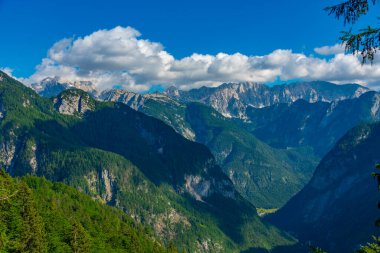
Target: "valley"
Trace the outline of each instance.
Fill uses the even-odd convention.
[[[67,85],[61,84],[54,78],[35,86],[42,96],[1,72],[1,99],[2,117],[1,164],[10,175],[20,177],[27,175],[42,176],[54,182],[62,182],[90,196],[95,203],[114,207],[122,211],[136,223],[149,228],[153,236],[162,240],[162,245],[192,252],[227,252],[269,250],[276,252],[304,252],[303,242],[311,241],[333,252],[347,251],[375,232],[371,222],[360,221],[359,217],[368,221],[375,220],[375,210],[369,208],[377,198],[365,198],[374,190],[369,182],[371,165],[378,163],[376,148],[372,148],[378,136],[375,124],[349,129],[358,125],[379,121],[379,93],[354,85],[335,87],[332,83],[322,88],[314,83],[308,84],[302,83],[299,87],[315,87],[299,95],[289,96],[296,101],[275,101],[266,107],[248,105],[242,114],[231,117],[197,97],[180,99],[166,93],[140,94],[118,89],[88,92],[79,89],[83,82]],[[352,228],[350,241],[358,243],[343,246],[343,240],[338,229],[333,235],[317,236],[325,231],[333,231],[334,222],[341,223],[354,217],[358,221]],[[350,203],[358,202],[362,208],[350,214],[342,215],[336,205],[343,210]],[[369,185],[360,191],[350,187],[356,185]],[[343,166],[346,172],[332,173]],[[359,153],[363,150],[373,149],[374,153]],[[330,89],[334,91],[323,91],[319,96],[318,89]],[[365,164],[366,170],[359,170],[358,165]],[[347,183],[338,179],[345,174]],[[360,226],[366,232],[356,234]],[[292,123],[282,124],[291,117]],[[185,94],[197,94],[195,90]],[[213,90],[206,92],[212,97]],[[318,99],[304,100],[313,96]],[[361,145],[373,145],[368,148]]]
[[[304,1],[249,1],[245,0],[223,1],[86,0],[44,1],[0,0],[0,253],[380,253],[380,26],[379,22],[380,2],[375,0]]]

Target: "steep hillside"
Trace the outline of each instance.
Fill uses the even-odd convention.
[[[119,89],[112,89],[110,90],[105,90],[100,94],[99,99],[106,101],[119,102],[123,103],[138,111],[140,111],[159,119],[163,121],[168,125],[172,127],[179,133],[186,138],[190,140],[194,140],[195,134],[186,120],[184,116],[185,115],[186,105],[163,94],[158,93],[152,94],[139,94]]]
[[[323,159],[317,168],[311,180],[303,190],[294,197],[281,209],[268,219],[282,228],[292,233],[305,242],[309,241],[325,249],[329,252],[352,252],[359,244],[363,244],[371,239],[371,235],[377,233],[374,223],[378,216],[377,202],[378,198],[376,183],[371,174],[375,169],[375,164],[380,163],[380,150],[378,146],[380,139],[380,123],[361,125],[350,130]]]
[[[139,222],[152,227],[156,236],[167,242],[172,241],[181,249],[185,249],[191,252],[232,252],[253,247],[269,249],[277,245],[291,244],[295,241],[274,227],[260,221],[253,206],[243,199],[235,190],[232,183],[216,164],[210,151],[203,145],[189,141],[162,122],[138,112],[121,103],[107,103],[94,101],[87,93],[79,90],[69,89],[51,100],[42,98],[18,82],[2,74],[4,78],[0,85],[0,103],[2,110],[0,150],[0,163],[14,176],[28,174],[43,176],[54,181],[60,181],[72,186],[105,203],[118,207]]]
[[[212,107],[225,116],[246,119],[246,110],[248,106],[260,108],[280,103],[290,103],[300,99],[313,103],[319,101],[329,102],[357,97],[370,90],[357,84],[337,85],[328,82],[316,81],[314,82],[302,82],[283,85],[278,85],[271,87],[261,84],[248,82],[244,83],[226,83],[214,88],[210,88],[204,87],[187,91],[178,90],[174,87],[169,88],[165,93],[172,97],[185,102],[200,102]]]
[[[239,127],[230,120],[224,117],[213,109],[198,103],[191,103],[187,105],[186,118],[196,135],[196,140],[208,146],[213,152],[218,162],[233,182],[239,192],[258,207],[271,208],[277,208],[284,204],[308,182],[317,164],[317,160],[308,149],[290,149],[286,150],[275,149],[260,141],[250,133]]]
[[[318,155],[322,156],[327,153],[340,138],[351,128],[361,123],[374,122],[380,120],[380,93],[372,91],[364,94],[358,98],[332,102],[331,103],[323,102],[309,103],[303,100],[299,100],[291,104],[279,104],[263,108],[257,108],[249,107],[247,110],[247,116],[251,123],[245,124],[257,137],[275,147],[281,148],[292,147],[308,146],[312,147]]]
[[[272,208],[281,206],[307,183],[311,176],[316,165],[317,160],[308,149],[281,150],[272,148],[257,139],[243,128],[223,116],[213,109],[199,103],[184,104],[161,94],[140,95],[120,90],[111,90],[103,93],[100,97],[106,100],[123,102],[135,109],[162,120],[172,127],[181,134],[204,144],[210,148],[218,163],[233,182],[238,191],[246,198],[259,207]]]
[[[172,252],[176,252],[174,248],[166,249],[155,239],[150,231],[135,222],[121,211],[93,200],[88,196],[60,183],[52,183],[44,179],[35,177],[27,177],[20,179],[13,179],[3,171],[0,171],[0,248],[2,252],[137,252]]]

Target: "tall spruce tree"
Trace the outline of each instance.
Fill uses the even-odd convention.
[[[74,221],[72,225],[70,240],[70,245],[74,253],[86,253],[90,252],[90,242],[89,237],[86,231],[83,227],[81,223]]]
[[[34,204],[32,196],[31,191],[25,183],[21,182],[18,194],[22,204],[21,208],[22,226],[20,242],[20,252],[36,253],[40,253],[47,252],[47,245],[45,239],[45,234],[44,225],[42,219],[39,215]]]

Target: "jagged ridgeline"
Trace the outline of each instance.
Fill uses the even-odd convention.
[[[312,147],[316,154],[323,157],[349,129],[361,123],[366,123],[379,121],[380,117],[380,93],[373,91],[368,91],[359,97],[338,101],[309,103],[303,100],[299,100],[291,104],[278,104],[263,108],[255,108],[251,107],[247,109],[247,116],[252,123],[247,125],[257,137],[275,147],[281,148],[292,147],[308,146]]]
[[[154,237],[152,231],[138,224],[122,211],[95,201],[88,196],[74,189],[61,183],[53,183],[39,177],[25,177],[21,179],[14,179],[4,172],[0,170],[0,252],[124,252],[155,252],[160,253],[177,252],[175,248],[170,245],[166,248]]]
[[[115,206],[139,222],[151,227],[155,235],[167,243],[173,240],[180,250],[184,249],[190,252],[234,252],[251,248],[266,249],[294,243],[294,239],[259,219],[253,206],[242,198],[234,188],[232,183],[216,164],[211,152],[203,145],[187,140],[161,121],[138,112],[121,103],[101,102],[95,101],[89,94],[79,90],[71,89],[65,91],[51,100],[40,97],[33,91],[0,72],[0,110],[1,114],[0,125],[1,136],[0,143],[0,163],[13,177],[28,174],[43,176],[50,180],[62,182],[75,188],[106,204]]]

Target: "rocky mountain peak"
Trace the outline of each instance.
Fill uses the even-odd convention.
[[[179,96],[179,89],[175,86],[170,86],[170,87],[166,89],[165,93],[173,97],[175,97]]]
[[[280,85],[276,85],[271,87],[263,84],[251,82],[233,83],[225,83],[217,87],[204,87],[187,91],[178,90],[176,87],[170,87],[165,93],[167,95],[185,102],[200,102],[212,107],[225,116],[230,117],[247,118],[246,111],[249,106],[256,108],[260,108],[269,106],[280,103],[292,103],[300,99],[305,100],[310,103],[314,103],[319,101],[328,102],[336,101],[351,98],[356,98],[370,90],[365,87],[356,84],[338,85],[332,83],[321,81],[314,81],[312,82],[302,82]]]
[[[59,112],[63,114],[69,115],[73,115],[81,117],[88,111],[94,110],[95,106],[95,100],[87,93],[81,90],[75,89],[70,89],[61,93],[53,99],[54,104],[54,108]]]
[[[36,92],[42,96],[47,97],[52,97],[56,96],[63,91],[68,89],[75,88],[80,89],[89,93],[93,95],[94,96],[96,96],[98,92],[97,91],[95,86],[92,82],[88,81],[70,81],[64,80],[61,78],[57,76],[53,77],[48,77],[37,83],[33,83],[31,86]]]
[[[101,100],[105,101],[120,102],[126,104],[135,110],[139,110],[143,105],[145,101],[144,95],[120,89],[109,89],[102,92],[101,93],[98,98]]]

